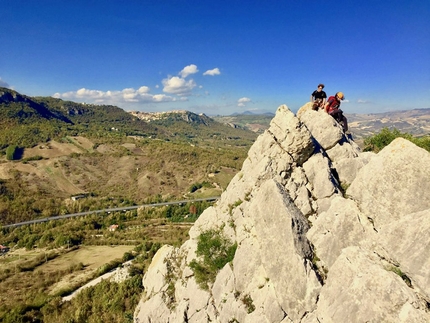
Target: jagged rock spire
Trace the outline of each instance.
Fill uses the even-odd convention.
[[[397,139],[378,154],[362,153],[350,136],[346,136],[339,125],[323,111],[313,111],[308,103],[295,115],[285,106],[280,106],[268,130],[258,138],[251,148],[240,172],[234,177],[216,205],[205,210],[189,232],[190,239],[179,248],[164,246],[158,251],[143,279],[145,294],[135,312],[135,322],[337,322],[430,322],[430,284],[430,200],[425,192],[430,190],[429,153],[402,139]],[[207,232],[215,232],[237,246],[234,258],[217,272],[213,281],[208,281],[206,290],[199,285],[190,264],[202,258],[197,251],[201,235]]]

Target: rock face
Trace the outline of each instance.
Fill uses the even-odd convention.
[[[430,154],[406,140],[398,138],[378,154],[361,152],[352,139],[344,134],[340,126],[323,111],[313,111],[310,104],[305,104],[295,116],[286,106],[280,106],[268,129],[259,137],[251,148],[241,170],[233,179],[216,205],[205,210],[189,232],[190,239],[180,247],[164,246],[157,253],[143,279],[145,293],[135,312],[135,323],[164,322],[307,322],[430,322],[430,193]],[[208,280],[205,289],[198,281],[190,263],[203,260],[198,251],[200,236],[212,229],[237,247],[233,259],[220,269],[213,280]]]

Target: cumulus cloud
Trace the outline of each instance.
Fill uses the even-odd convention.
[[[1,77],[0,78],[0,85],[1,87],[10,88],[10,86],[7,82],[3,81]]]
[[[192,79],[188,81],[187,81],[183,78],[175,76],[161,80],[164,87],[163,90],[164,92],[172,94],[183,95],[189,94],[191,91],[196,85],[196,83]]]
[[[120,91],[104,91],[82,88],[76,91],[71,91],[63,93],[55,93],[52,97],[75,101],[81,101],[90,103],[103,104],[137,103],[166,102],[175,101],[175,98],[173,98],[164,94],[151,94],[148,86],[142,86],[136,90],[133,88],[126,88]]]
[[[197,85],[193,78],[186,78],[191,75],[199,72],[198,68],[194,63],[186,66],[175,76],[168,76],[161,81],[161,85],[155,85],[156,91],[162,86],[162,91],[165,93],[152,94],[148,86],[142,86],[137,89],[133,88],[125,88],[119,91],[105,91],[83,88],[76,91],[72,91],[61,93],[55,93],[52,97],[73,101],[100,104],[110,104],[115,105],[145,103],[176,102],[188,101],[187,95],[190,95],[192,91],[195,87],[202,89],[203,85]],[[208,75],[212,76],[221,74],[219,68],[214,68],[205,72],[204,75]],[[239,106],[245,106],[243,105],[251,99],[243,98],[238,101]],[[0,79],[0,87],[2,83],[7,84]]]
[[[189,75],[197,73],[200,70],[198,70],[196,65],[192,64],[183,68],[182,71],[178,74],[180,74],[182,78],[186,78]]]
[[[245,103],[251,102],[251,99],[246,97],[242,97],[244,98],[240,98],[237,102],[238,102],[237,106],[239,107],[243,107],[247,104]]]
[[[219,68],[215,68],[211,70],[207,70],[207,71],[202,74],[204,75],[211,75],[209,76],[219,75],[221,74]]]

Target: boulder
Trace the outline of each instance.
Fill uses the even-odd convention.
[[[374,157],[358,172],[357,176],[347,190],[348,196],[359,203],[363,213],[374,221],[375,227],[378,230],[382,225],[387,224],[400,219],[403,215],[422,211],[430,208],[430,167],[430,154],[425,150],[418,147],[408,140],[401,138],[397,138],[389,145],[384,148]]]

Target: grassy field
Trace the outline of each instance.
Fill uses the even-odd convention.
[[[74,286],[80,285],[94,275],[98,268],[111,261],[117,259],[121,259],[124,253],[133,250],[134,246],[127,245],[123,246],[82,246],[78,249],[67,253],[60,256],[39,266],[36,271],[51,272],[53,273],[59,270],[66,271],[70,268],[82,268],[81,270],[64,275],[61,280],[49,288],[49,294],[54,295],[60,291],[65,289],[69,289]]]
[[[1,273],[0,280],[0,305],[5,306],[20,303],[22,305],[29,302],[37,301],[38,297],[32,300],[32,296],[41,295],[53,295],[57,293],[62,289],[70,288],[82,284],[94,275],[98,268],[115,259],[121,259],[124,253],[130,251],[135,247],[132,245],[124,246],[82,246],[78,248],[52,250],[38,249],[28,251],[24,249],[15,250],[0,258]]]

